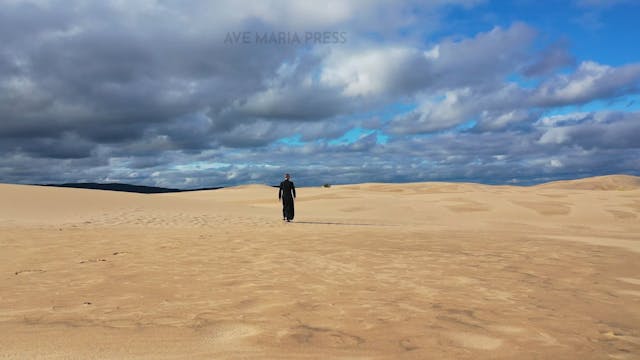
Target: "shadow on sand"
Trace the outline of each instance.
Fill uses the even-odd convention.
[[[349,223],[333,222],[311,221],[293,221],[290,223],[305,224],[313,224],[332,225],[353,226],[397,226],[399,225],[389,224],[379,224],[357,223]]]

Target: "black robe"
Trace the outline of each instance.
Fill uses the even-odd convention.
[[[285,180],[280,183],[279,192],[279,199],[281,199],[283,203],[283,218],[287,220],[293,220],[294,216],[294,198],[296,197],[296,193],[294,183],[288,180]]]

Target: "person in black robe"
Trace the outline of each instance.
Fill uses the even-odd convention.
[[[294,217],[294,198],[296,197],[296,193],[294,183],[290,179],[290,175],[285,173],[285,180],[280,183],[279,192],[279,199],[282,200],[283,206],[283,220],[290,222]]]

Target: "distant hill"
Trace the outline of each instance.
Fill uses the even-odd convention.
[[[633,190],[640,189],[640,177],[628,175],[608,175],[606,176],[599,176],[580,179],[559,181],[555,181],[537,185],[538,188],[551,189],[588,190]]]
[[[534,185],[533,188],[548,189],[589,190],[633,190],[640,189],[640,177],[628,175],[606,175],[579,179],[569,180],[555,181]],[[206,190],[217,190],[225,187],[213,187],[193,189],[180,189],[135,185],[120,183],[65,183],[63,184],[45,184],[41,186],[76,188],[103,190],[149,194],[184,192]],[[440,183],[457,188],[472,185],[476,186],[484,184],[466,183]],[[395,184],[378,183],[380,184],[357,184],[345,185],[359,188],[360,186],[371,185],[375,185],[377,188]],[[433,185],[439,183],[427,182],[413,183],[413,185],[423,186],[428,185],[433,191]],[[251,185],[241,185],[233,188],[238,188]],[[411,184],[404,184],[405,188]],[[278,184],[272,187],[277,188]]]
[[[185,190],[181,189],[168,188],[147,186],[118,183],[65,183],[63,184],[45,184],[41,186],[45,186],[75,188],[90,189],[101,190],[116,191],[138,193],[148,194],[180,192],[204,190],[213,190],[223,188],[221,187],[217,187],[194,189]]]

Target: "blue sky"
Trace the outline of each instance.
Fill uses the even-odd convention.
[[[621,65],[636,61],[640,56],[640,49],[634,45],[637,40],[637,15],[640,10],[640,4],[636,1],[621,2],[609,1],[594,2],[591,6],[587,2],[581,5],[580,2],[562,1],[555,2],[547,1],[493,1],[485,4],[488,13],[496,13],[497,23],[505,26],[514,21],[522,21],[532,25],[542,33],[545,41],[566,41],[571,52],[577,59],[587,59],[611,65]]]
[[[516,1],[462,0],[407,1],[373,0],[328,0],[321,3],[278,0],[252,1],[94,1],[16,0],[0,4],[0,149],[5,155],[0,161],[0,183],[117,182],[184,188],[277,182],[288,171],[301,186],[334,183],[429,181],[475,181],[487,183],[531,184],[550,180],[619,173],[640,175],[640,49],[636,44],[639,33],[636,26],[640,3],[632,0]],[[260,43],[255,36],[326,34],[327,38],[299,43]],[[226,42],[230,34],[246,33],[248,42]]]

